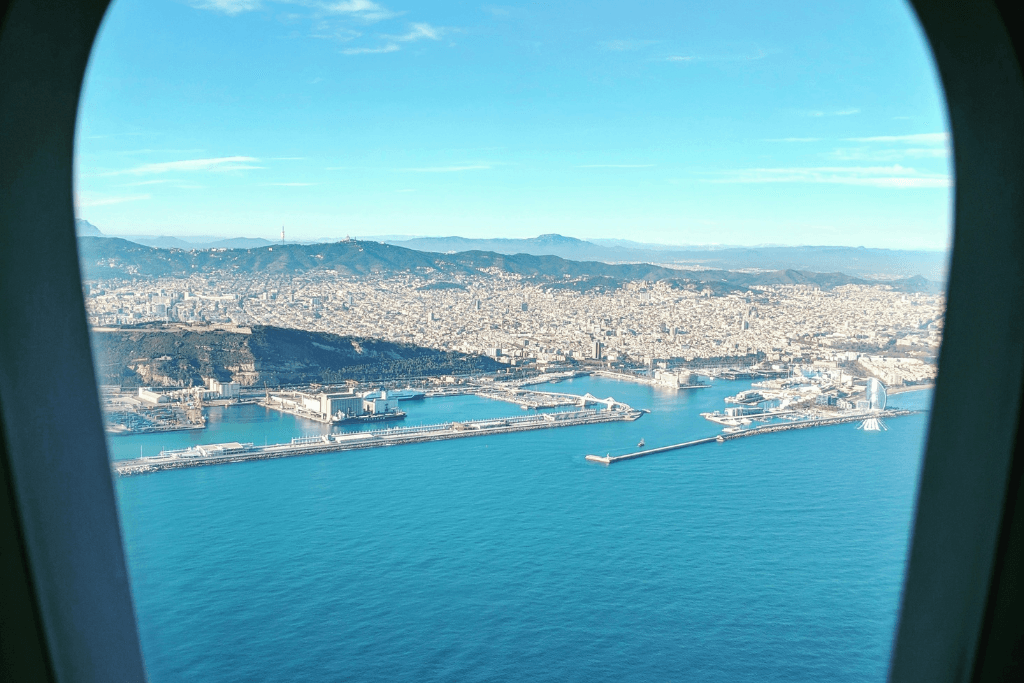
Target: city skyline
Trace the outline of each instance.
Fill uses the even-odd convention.
[[[333,4],[217,0],[204,3],[116,1],[108,15],[90,61],[76,138],[77,213],[109,234],[215,235],[277,238],[283,223],[294,240],[392,235],[488,237],[526,237],[544,233],[671,244],[819,244],[914,249],[946,249],[950,231],[951,177],[945,106],[928,50],[909,7],[900,2],[874,2],[841,11],[798,2],[769,8],[739,2],[729,8],[651,3],[626,12],[610,4],[502,7],[432,2],[415,7],[355,0]]]

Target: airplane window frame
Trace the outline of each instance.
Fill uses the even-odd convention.
[[[145,681],[91,357],[75,238],[72,185],[75,121],[87,60],[109,0],[0,0],[0,307],[0,677],[15,680]],[[1024,442],[1019,431],[1024,360],[1024,244],[1024,95],[1019,46],[1008,29],[1009,1],[911,0],[931,45],[946,93],[955,150],[955,224],[945,333],[890,676],[893,681],[988,681],[1021,671],[1015,657],[1024,632],[1020,566],[1024,533],[1024,505],[1020,507]]]

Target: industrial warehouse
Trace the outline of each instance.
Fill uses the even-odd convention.
[[[398,408],[398,397],[390,396],[386,390],[364,394],[358,394],[351,390],[339,393],[324,393],[314,394],[297,391],[278,392],[272,393],[268,391],[262,405],[274,409],[317,421],[334,424],[345,423],[375,422],[402,419],[407,415]]]

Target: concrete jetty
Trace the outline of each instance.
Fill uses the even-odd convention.
[[[889,418],[915,414],[920,411],[906,410],[888,410],[867,414],[846,415],[840,417],[798,421],[774,424],[748,429],[736,433],[719,435],[666,446],[648,449],[618,456],[609,456],[587,455],[586,460],[608,465],[616,462],[633,459],[655,454],[677,450],[713,442],[721,442],[763,434],[834,425],[860,421],[871,418]]]
[[[714,441],[719,437],[709,437],[692,441],[640,451],[619,456],[607,456],[587,455],[586,460],[608,464],[615,462],[643,457],[649,455],[681,449]]]

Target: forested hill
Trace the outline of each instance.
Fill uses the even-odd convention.
[[[497,271],[525,276],[543,282],[585,281],[592,278],[609,278],[619,281],[651,280],[710,286],[715,291],[743,289],[756,285],[787,284],[810,284],[827,289],[846,284],[889,284],[902,291],[940,291],[940,285],[919,276],[894,280],[869,280],[840,273],[817,273],[801,270],[786,270],[753,272],[720,270],[684,270],[646,263],[611,264],[597,261],[574,261],[555,256],[471,251],[448,254],[425,252],[373,241],[349,241],[309,245],[294,244],[248,249],[187,250],[151,248],[117,238],[81,237],[79,241],[81,261],[86,278],[184,276],[195,274],[296,274],[318,270],[329,270],[345,276],[390,275],[409,273],[455,278]]]
[[[370,339],[266,326],[253,326],[251,332],[214,329],[191,329],[186,326],[172,324],[93,330],[93,347],[96,351],[97,373],[100,383],[127,386],[202,386],[206,378],[238,382],[245,386],[274,386],[305,383],[337,384],[351,379],[369,381],[424,376],[488,372],[504,367],[490,358]]]

